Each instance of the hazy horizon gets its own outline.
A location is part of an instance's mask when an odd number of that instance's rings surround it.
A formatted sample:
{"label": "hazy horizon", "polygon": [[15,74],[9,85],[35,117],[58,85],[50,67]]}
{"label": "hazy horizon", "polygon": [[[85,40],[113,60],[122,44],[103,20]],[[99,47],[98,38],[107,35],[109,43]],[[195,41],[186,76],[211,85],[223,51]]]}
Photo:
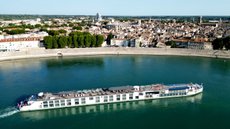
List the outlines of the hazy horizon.
{"label": "hazy horizon", "polygon": [[32,15],[36,14],[41,15],[95,15],[98,11],[103,16],[201,16],[199,15],[206,16],[230,16],[230,11],[228,6],[230,5],[230,1],[226,0],[219,0],[218,2],[214,1],[204,0],[192,0],[194,1],[176,0],[173,1],[169,0],[163,0],[159,1],[147,0],[138,1],[126,0],[118,0],[111,2],[104,0],[100,0],[94,1],[90,0],[78,1],[72,0],[66,1],[48,0],[41,0],[35,4],[28,0],[10,0],[6,1],[2,1],[0,5],[11,5],[9,6],[1,6],[0,10],[1,14],[5,14],[10,15],[8,14],[16,15],[21,14]]}

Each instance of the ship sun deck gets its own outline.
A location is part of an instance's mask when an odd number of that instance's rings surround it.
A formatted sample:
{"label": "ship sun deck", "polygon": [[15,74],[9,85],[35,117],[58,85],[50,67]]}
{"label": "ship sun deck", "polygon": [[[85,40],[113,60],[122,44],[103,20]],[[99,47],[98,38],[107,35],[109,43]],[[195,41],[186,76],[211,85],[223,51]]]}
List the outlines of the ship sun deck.
{"label": "ship sun deck", "polygon": [[136,89],[132,86],[113,87],[109,88],[92,90],[88,90],[76,91],[75,90],[71,91],[66,91],[55,93],[47,93],[42,97],[37,97],[39,96],[34,97],[34,101],[52,100],[59,99],[66,99],[75,98],[92,97],[99,96],[110,95],[127,94],[137,92],[143,92],[147,91],[156,92],[167,90],[171,89],[169,88],[183,87],[192,86],[192,84],[178,84],[168,85],[155,84],[151,85],[148,85],[142,86],[141,85],[139,89]]}

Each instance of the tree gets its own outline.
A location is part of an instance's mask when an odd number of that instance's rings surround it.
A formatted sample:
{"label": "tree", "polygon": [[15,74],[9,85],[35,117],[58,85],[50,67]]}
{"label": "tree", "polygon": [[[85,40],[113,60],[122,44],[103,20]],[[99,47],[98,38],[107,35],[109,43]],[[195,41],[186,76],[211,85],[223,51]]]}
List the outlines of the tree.
{"label": "tree", "polygon": [[67,40],[66,36],[60,36],[59,41],[60,42],[58,42],[61,48],[65,48],[67,45]]}
{"label": "tree", "polygon": [[114,36],[110,33],[107,38],[107,44],[111,45],[109,44],[111,44],[111,40],[113,37]]}
{"label": "tree", "polygon": [[53,48],[56,48],[54,49],[58,48],[58,43],[59,37],[58,36],[54,36],[52,37],[53,41],[52,39]]}
{"label": "tree", "polygon": [[45,24],[44,27],[49,27],[49,25],[47,24]]}
{"label": "tree", "polygon": [[84,36],[79,36],[78,39],[79,46],[84,47]]}
{"label": "tree", "polygon": [[77,27],[75,26],[73,26],[72,29],[77,29]]}
{"label": "tree", "polygon": [[65,24],[60,25],[63,27],[67,27],[67,24],[63,23]]}
{"label": "tree", "polygon": [[48,33],[48,30],[43,28],[41,28],[40,31],[44,31]]}
{"label": "tree", "polygon": [[173,41],[170,41],[166,42],[167,47],[168,46],[171,46],[171,48],[177,48],[177,46]]}
{"label": "tree", "polygon": [[221,39],[217,38],[212,42],[213,48],[214,50],[218,49],[222,49],[223,47],[223,41]]}
{"label": "tree", "polygon": [[97,46],[96,45],[97,40],[96,35],[93,35],[91,38],[91,46],[93,47]]}
{"label": "tree", "polygon": [[41,24],[36,24],[35,27],[36,28],[42,27]]}
{"label": "tree", "polygon": [[75,25],[73,23],[69,23],[69,27],[73,27]]}
{"label": "tree", "polygon": [[142,46],[142,42],[140,42],[139,45],[140,48]]}
{"label": "tree", "polygon": [[45,36],[44,39],[44,41],[46,48],[51,49],[52,47],[52,36]]}
{"label": "tree", "polygon": [[78,30],[82,30],[82,27],[81,26],[77,26],[76,29]]}
{"label": "tree", "polygon": [[98,35],[96,36],[97,38],[96,46],[98,47],[102,47],[100,46],[102,45],[104,40],[104,36],[102,35]]}
{"label": "tree", "polygon": [[91,35],[89,32],[85,31],[84,30],[83,35]]}
{"label": "tree", "polygon": [[110,21],[104,21],[104,23],[106,26],[109,22]]}
{"label": "tree", "polygon": [[76,49],[77,48],[79,47],[78,43],[78,39],[77,35],[74,35],[73,38],[73,43]]}
{"label": "tree", "polygon": [[224,45],[227,50],[230,49],[230,36],[229,36],[224,39],[223,40]]}
{"label": "tree", "polygon": [[91,43],[91,36],[90,35],[86,35],[85,38],[85,45],[86,47],[90,47]]}
{"label": "tree", "polygon": [[70,49],[72,47],[72,43],[73,39],[70,35],[68,38],[68,45]]}
{"label": "tree", "polygon": [[67,33],[67,31],[63,29],[57,30],[61,33]]}
{"label": "tree", "polygon": [[56,36],[54,35],[59,35],[61,33],[59,31],[51,30],[47,32],[50,34],[48,35]]}

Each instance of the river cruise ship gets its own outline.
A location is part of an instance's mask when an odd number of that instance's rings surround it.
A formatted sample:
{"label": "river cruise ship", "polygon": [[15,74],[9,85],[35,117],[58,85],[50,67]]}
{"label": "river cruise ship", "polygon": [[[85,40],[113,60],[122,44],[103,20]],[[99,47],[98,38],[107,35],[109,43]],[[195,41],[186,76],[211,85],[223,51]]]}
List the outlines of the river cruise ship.
{"label": "river cruise ship", "polygon": [[193,95],[197,94],[203,91],[203,87],[202,85],[190,83],[191,84],[174,84],[168,85],[160,84],[156,84],[141,86],[125,86],[119,87],[101,88],[86,90],[70,91],[66,91],[55,93],[45,93],[41,92],[37,95],[32,95],[32,96],[17,104],[18,110],[22,111],[43,110],[48,109],[60,108],[78,106],[84,106],[88,105],[101,104],[119,102],[132,101],[152,99],[168,98],[175,97],[181,97]]}

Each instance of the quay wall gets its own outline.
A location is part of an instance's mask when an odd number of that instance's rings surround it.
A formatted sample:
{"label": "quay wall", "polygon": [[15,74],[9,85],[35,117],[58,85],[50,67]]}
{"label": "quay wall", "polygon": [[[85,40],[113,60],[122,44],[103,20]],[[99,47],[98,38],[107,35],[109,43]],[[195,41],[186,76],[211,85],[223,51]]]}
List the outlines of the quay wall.
{"label": "quay wall", "polygon": [[89,55],[166,55],[185,56],[196,56],[201,57],[222,58],[230,58],[230,51],[214,50],[204,50],[188,49],[168,48],[170,49],[160,48],[78,48],[58,49],[46,49],[42,48],[44,49],[28,49],[21,51],[1,52],[0,53],[0,61],[7,60],[21,59],[30,58],[50,57],[61,56],[68,56]]}

